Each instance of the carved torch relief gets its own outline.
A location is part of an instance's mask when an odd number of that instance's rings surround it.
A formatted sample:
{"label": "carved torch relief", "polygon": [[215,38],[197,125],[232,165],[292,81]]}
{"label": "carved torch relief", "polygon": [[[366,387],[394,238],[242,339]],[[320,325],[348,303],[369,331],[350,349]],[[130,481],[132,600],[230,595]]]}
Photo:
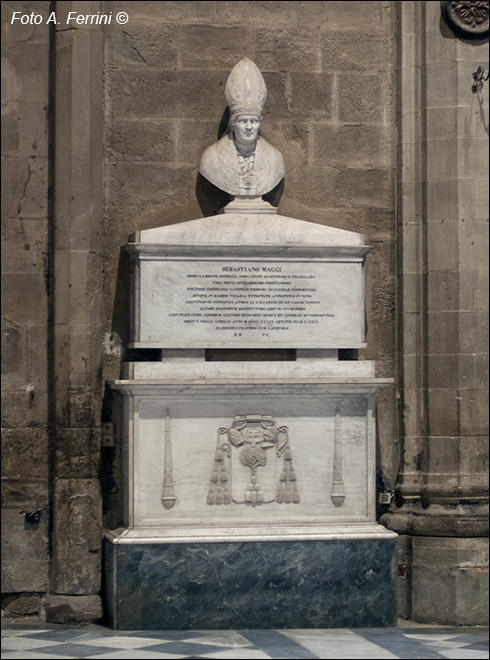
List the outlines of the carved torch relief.
{"label": "carved torch relief", "polygon": [[207,499],[208,505],[217,505],[234,503],[254,506],[273,503],[299,503],[300,499],[289,441],[287,426],[278,426],[272,416],[262,415],[244,415],[234,417],[231,426],[218,428],[217,443]]}

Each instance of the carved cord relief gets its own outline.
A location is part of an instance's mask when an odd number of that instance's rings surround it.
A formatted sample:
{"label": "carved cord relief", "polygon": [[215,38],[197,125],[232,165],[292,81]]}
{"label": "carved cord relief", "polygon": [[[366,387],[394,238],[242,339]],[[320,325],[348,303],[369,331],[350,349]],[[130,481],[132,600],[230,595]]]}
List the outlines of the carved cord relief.
{"label": "carved cord relief", "polygon": [[164,446],[164,466],[163,477],[162,496],[161,498],[164,509],[171,509],[174,505],[177,498],[174,493],[173,472],[172,452],[171,441],[170,416],[168,407],[165,412],[165,423]]}

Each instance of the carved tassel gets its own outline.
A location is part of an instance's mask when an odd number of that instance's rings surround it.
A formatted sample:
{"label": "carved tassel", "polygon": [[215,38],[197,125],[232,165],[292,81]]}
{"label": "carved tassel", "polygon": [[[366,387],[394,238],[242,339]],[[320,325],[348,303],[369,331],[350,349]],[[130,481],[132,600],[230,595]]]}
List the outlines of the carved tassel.
{"label": "carved tassel", "polygon": [[174,493],[173,474],[170,425],[170,418],[169,409],[167,408],[165,412],[165,425],[164,448],[164,469],[162,495],[162,503],[165,509],[171,509],[174,505],[176,498]]}
{"label": "carved tassel", "polygon": [[343,505],[345,499],[345,495],[342,471],[341,438],[340,415],[340,409],[336,407],[335,416],[334,449],[333,483],[331,499],[335,507],[339,507]]}
{"label": "carved tassel", "polygon": [[218,431],[217,442],[214,459],[214,464],[210,479],[210,484],[206,500],[208,505],[214,505],[231,504],[232,500],[231,491],[231,475],[228,474],[229,452],[229,445],[223,442],[221,436],[229,430],[221,427]]}

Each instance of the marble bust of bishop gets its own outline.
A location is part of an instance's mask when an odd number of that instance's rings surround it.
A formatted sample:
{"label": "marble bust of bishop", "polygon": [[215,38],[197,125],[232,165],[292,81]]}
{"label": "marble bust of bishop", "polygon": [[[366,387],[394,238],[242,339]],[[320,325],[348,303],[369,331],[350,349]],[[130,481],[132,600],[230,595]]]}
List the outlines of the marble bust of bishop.
{"label": "marble bust of bishop", "polygon": [[236,197],[258,197],[267,193],[277,186],[284,176],[284,165],[281,153],[261,137],[259,133],[263,107],[267,96],[267,90],[263,76],[255,64],[249,58],[243,58],[232,70],[226,83],[225,94],[230,111],[230,119],[227,131],[223,137],[204,151],[199,164],[199,172],[216,187]]}

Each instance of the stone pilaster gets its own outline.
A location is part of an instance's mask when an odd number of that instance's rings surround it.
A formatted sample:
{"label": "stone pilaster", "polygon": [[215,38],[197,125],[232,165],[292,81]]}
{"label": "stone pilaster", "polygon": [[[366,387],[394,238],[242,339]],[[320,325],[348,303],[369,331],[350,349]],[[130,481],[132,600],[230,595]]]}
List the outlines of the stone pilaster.
{"label": "stone pilaster", "polygon": [[55,67],[54,108],[55,132],[54,169],[54,222],[51,259],[53,264],[52,361],[53,379],[53,450],[52,455],[53,547],[47,617],[51,621],[93,620],[100,617],[100,547],[101,507],[98,477],[100,446],[100,410],[102,397],[101,364],[102,359],[101,312],[102,277],[101,258],[103,85],[103,36],[99,26],[78,25],[73,29],[66,29],[66,16],[69,11],[94,15],[103,8],[100,2],[57,2],[56,8],[58,24],[54,36],[53,63]]}
{"label": "stone pilaster", "polygon": [[[400,298],[400,384],[402,424],[401,462],[396,505],[383,519],[388,527],[408,536],[412,555],[402,572],[410,574],[412,605],[410,615],[420,621],[458,624],[465,609],[465,623],[482,624],[486,618],[485,582],[488,578],[488,556],[484,551],[487,528],[488,457],[486,440],[488,417],[488,301],[486,283],[488,279],[488,223],[484,215],[488,196],[483,187],[488,177],[488,136],[481,108],[488,107],[488,86],[475,94],[472,73],[489,56],[482,43],[459,40],[441,20],[438,2],[399,2],[399,166],[398,170]],[[474,584],[471,608],[469,591],[462,584],[470,576]],[[435,594],[431,607],[424,600],[428,592]]]}

